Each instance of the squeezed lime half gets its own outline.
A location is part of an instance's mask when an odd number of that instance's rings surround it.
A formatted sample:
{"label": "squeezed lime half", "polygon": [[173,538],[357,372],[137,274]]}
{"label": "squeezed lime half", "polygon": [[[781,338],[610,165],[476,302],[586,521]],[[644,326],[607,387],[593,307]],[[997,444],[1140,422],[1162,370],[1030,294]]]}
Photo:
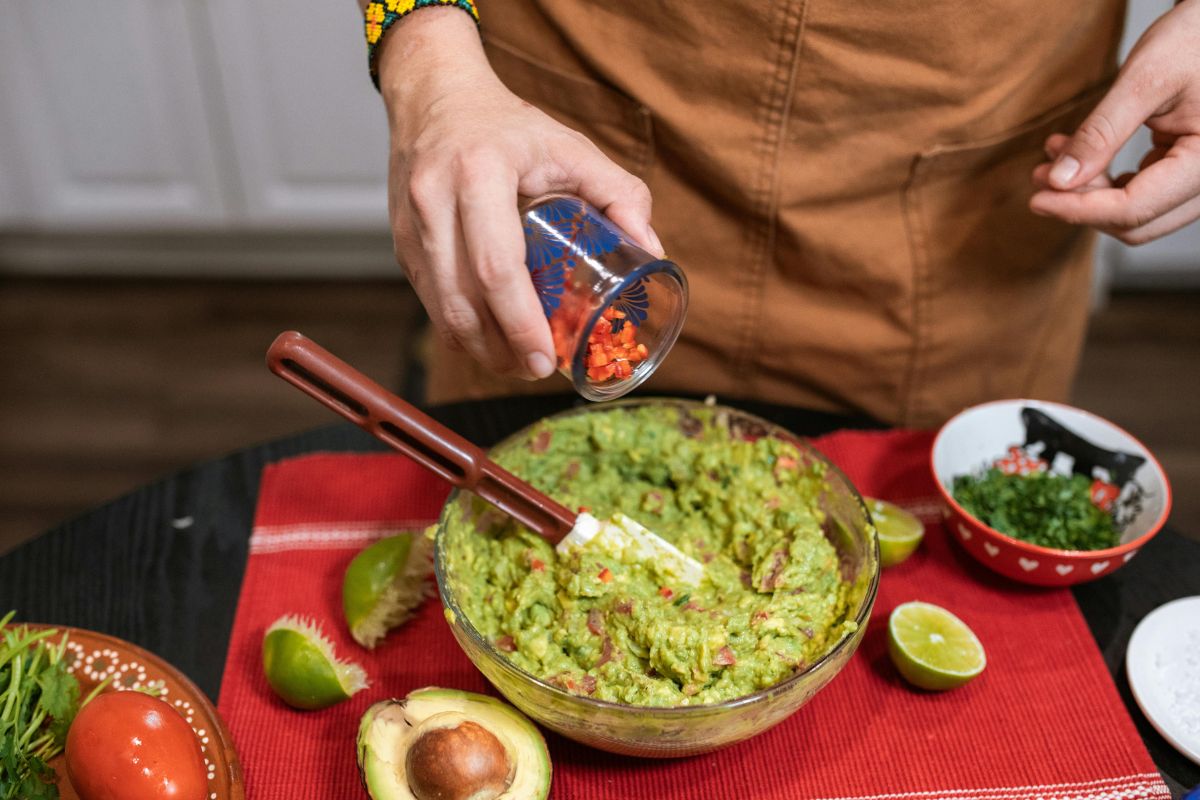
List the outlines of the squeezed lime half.
{"label": "squeezed lime half", "polygon": [[378,541],[361,551],[349,564],[343,580],[343,608],[346,621],[352,636],[363,647],[372,649],[393,629],[407,621],[430,593],[429,571],[432,546],[430,538],[422,532],[402,532]]}

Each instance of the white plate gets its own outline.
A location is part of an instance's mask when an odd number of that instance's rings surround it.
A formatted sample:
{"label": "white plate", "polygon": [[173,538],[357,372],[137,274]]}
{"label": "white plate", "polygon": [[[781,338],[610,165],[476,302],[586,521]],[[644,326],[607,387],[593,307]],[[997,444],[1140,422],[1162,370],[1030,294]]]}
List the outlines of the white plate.
{"label": "white plate", "polygon": [[1134,698],[1155,729],[1178,750],[1194,762],[1200,765],[1200,595],[1172,601],[1154,610],[1139,623],[1132,634],[1126,654],[1126,670]]}

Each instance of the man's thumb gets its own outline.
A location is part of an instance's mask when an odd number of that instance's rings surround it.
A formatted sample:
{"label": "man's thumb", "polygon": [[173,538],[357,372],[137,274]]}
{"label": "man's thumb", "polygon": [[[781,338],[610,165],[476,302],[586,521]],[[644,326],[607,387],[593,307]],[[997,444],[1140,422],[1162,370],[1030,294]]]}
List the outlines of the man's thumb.
{"label": "man's thumb", "polygon": [[1055,160],[1048,177],[1050,184],[1058,190],[1070,190],[1086,184],[1098,175],[1104,172],[1123,145],[1153,112],[1154,105],[1147,107],[1146,100],[1133,91],[1127,78],[1120,76],[1106,95],[1068,140]]}

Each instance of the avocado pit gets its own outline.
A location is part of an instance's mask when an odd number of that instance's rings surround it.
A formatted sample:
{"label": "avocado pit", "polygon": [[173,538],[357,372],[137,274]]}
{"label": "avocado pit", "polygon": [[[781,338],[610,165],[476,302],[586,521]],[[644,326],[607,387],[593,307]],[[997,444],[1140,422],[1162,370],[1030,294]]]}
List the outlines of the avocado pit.
{"label": "avocado pit", "polygon": [[431,717],[421,724],[405,754],[405,769],[410,789],[417,800],[494,800],[502,795],[511,783],[513,767],[505,748],[495,735],[481,725],[453,712],[445,712]]}

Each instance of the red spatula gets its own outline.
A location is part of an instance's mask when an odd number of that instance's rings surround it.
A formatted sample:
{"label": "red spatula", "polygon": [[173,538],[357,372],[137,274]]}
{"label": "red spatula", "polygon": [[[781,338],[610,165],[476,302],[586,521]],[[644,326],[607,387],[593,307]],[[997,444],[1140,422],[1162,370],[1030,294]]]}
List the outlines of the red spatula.
{"label": "red spatula", "polygon": [[703,579],[703,565],[627,516],[619,513],[605,523],[586,513],[576,514],[490,460],[484,451],[387,390],[301,334],[287,331],[279,336],[268,350],[267,362],[272,371],[316,400],[461,489],[470,491],[547,539],[561,555],[594,539],[614,552],[629,552],[633,557],[653,563],[657,572],[695,586]]}

